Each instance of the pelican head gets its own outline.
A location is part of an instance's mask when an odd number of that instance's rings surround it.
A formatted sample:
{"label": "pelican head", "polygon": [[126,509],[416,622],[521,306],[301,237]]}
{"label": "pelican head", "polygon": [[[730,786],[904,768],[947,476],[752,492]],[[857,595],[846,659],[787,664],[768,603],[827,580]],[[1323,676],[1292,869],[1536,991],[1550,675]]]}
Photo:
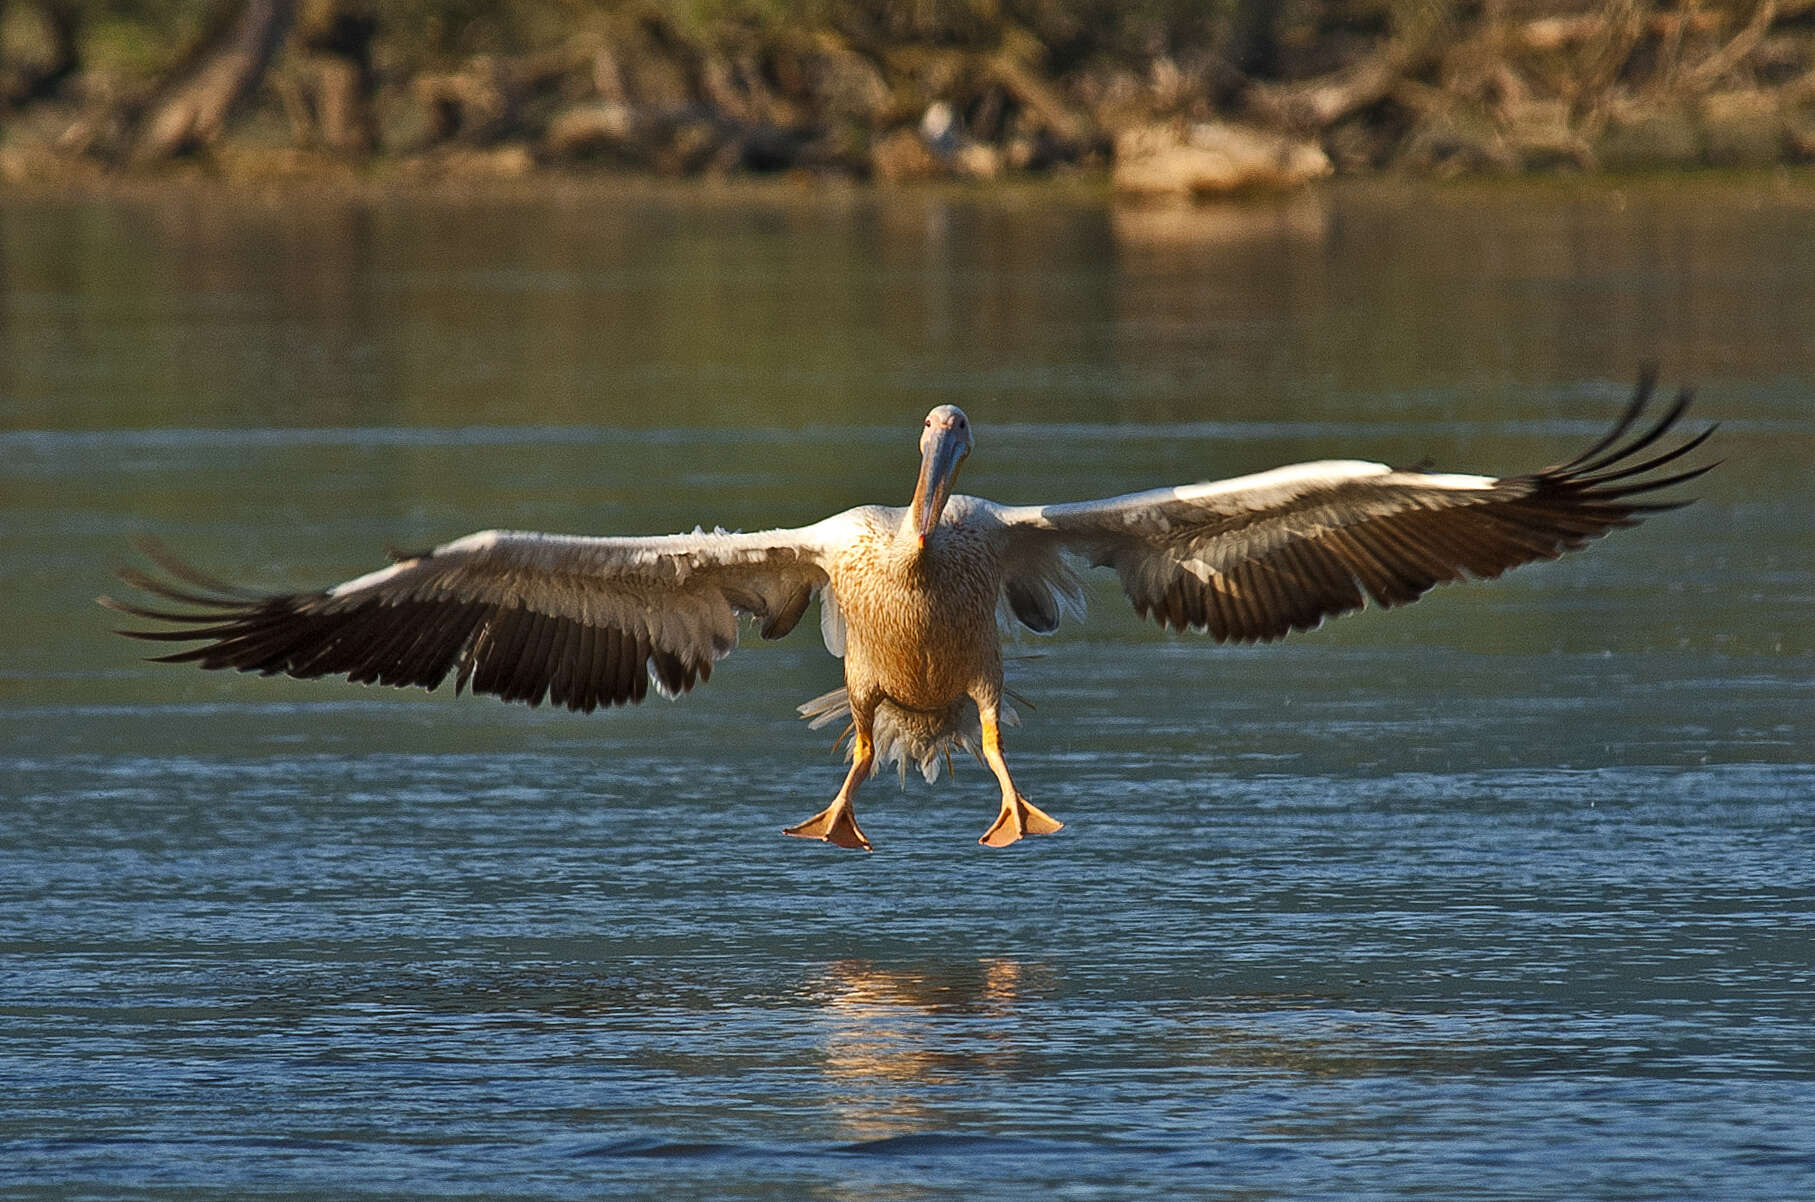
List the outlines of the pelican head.
{"label": "pelican head", "polygon": [[912,521],[921,547],[925,546],[929,533],[937,526],[952,489],[959,467],[972,448],[967,416],[958,407],[948,404],[936,407],[926,417],[920,443],[922,462],[911,508]]}

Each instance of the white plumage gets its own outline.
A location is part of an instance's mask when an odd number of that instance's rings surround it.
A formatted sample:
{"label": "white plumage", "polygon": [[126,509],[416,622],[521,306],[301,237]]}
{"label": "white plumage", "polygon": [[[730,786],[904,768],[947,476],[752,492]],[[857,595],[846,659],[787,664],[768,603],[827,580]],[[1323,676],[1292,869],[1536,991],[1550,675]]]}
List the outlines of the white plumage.
{"label": "white plumage", "polygon": [[167,579],[126,569],[126,582],[188,608],[159,609],[102,598],[110,608],[171,626],[123,634],[200,644],[161,658],[219,668],[434,688],[453,673],[456,686],[534,705],[546,700],[581,711],[643,700],[650,685],[672,697],[709,678],[714,664],[737,647],[741,618],[754,619],[764,638],[787,634],[817,595],[826,649],[844,659],[846,686],[800,707],[816,726],[850,716],[853,765],[832,807],[788,832],[866,848],[851,799],[878,759],[933,776],[954,747],[975,753],[999,779],[1002,808],[982,841],[998,846],[1060,826],[1017,792],[1001,755],[1000,726],[1013,720],[1003,696],[999,623],[1006,615],[1043,634],[1083,611],[1075,564],[1113,569],[1137,614],[1225,641],[1270,641],[1367,604],[1404,605],[1442,582],[1494,576],[1516,565],[1558,555],[1673,504],[1638,499],[1699,475],[1713,465],[1663,472],[1705,441],[1712,429],[1641,459],[1684,416],[1686,392],[1646,431],[1627,439],[1652,394],[1647,378],[1611,433],[1571,461],[1521,476],[1440,474],[1348,459],[1302,463],[1233,479],[1046,506],[1007,506],[950,492],[972,440],[967,417],[953,406],[935,408],[924,425],[920,479],[908,507],[862,506],[803,528],[640,537],[586,537],[489,530],[466,536],[321,591],[262,595],[210,578],[152,546]]}

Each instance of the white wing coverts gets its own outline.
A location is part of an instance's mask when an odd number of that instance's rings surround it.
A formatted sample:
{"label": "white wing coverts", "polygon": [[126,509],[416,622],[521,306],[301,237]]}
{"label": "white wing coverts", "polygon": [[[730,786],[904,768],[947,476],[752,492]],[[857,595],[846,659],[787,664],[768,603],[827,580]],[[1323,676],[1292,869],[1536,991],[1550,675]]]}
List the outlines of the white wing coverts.
{"label": "white wing coverts", "polygon": [[[1011,603],[1019,578],[1036,587],[1051,553],[1061,549],[1115,570],[1136,611],[1174,629],[1207,632],[1220,641],[1271,641],[1374,602],[1386,608],[1414,601],[1438,583],[1496,576],[1519,564],[1554,557],[1651,513],[1681,505],[1634,499],[1696,477],[1715,465],[1658,474],[1707,440],[1713,427],[1661,453],[1639,458],[1683,416],[1691,396],[1685,391],[1651,428],[1620,446],[1643,412],[1652,390],[1647,378],[1613,431],[1575,459],[1530,474],[1500,478],[1393,469],[1378,463],[1338,461],[1307,463],[1220,482],[1161,489],[1084,503],[997,508],[1009,549]],[[1056,625],[1056,614],[1048,624],[1023,618],[1038,630]]]}
{"label": "white wing coverts", "polygon": [[137,638],[205,642],[161,660],[300,677],[344,675],[354,682],[434,688],[453,671],[457,687],[536,705],[545,700],[580,711],[644,700],[651,682],[665,695],[674,696],[709,678],[714,663],[736,647],[740,616],[755,617],[765,638],[781,637],[796,625],[816,592],[825,586],[824,551],[842,529],[836,517],[807,528],[743,534],[719,532],[644,538],[591,538],[495,531],[477,533],[320,592],[263,595],[211,579],[149,543],[141,545],[171,580],[125,569],[119,576],[133,586],[189,608],[155,609],[104,598],[103,604],[132,616],[177,624],[179,629],[122,631]]}

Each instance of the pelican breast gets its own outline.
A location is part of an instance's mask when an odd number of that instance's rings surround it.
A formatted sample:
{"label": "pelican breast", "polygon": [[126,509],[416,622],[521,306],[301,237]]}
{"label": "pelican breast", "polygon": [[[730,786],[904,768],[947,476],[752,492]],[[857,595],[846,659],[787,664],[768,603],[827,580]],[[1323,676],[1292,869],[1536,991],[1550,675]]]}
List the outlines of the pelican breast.
{"label": "pelican breast", "polygon": [[854,690],[876,692],[912,709],[941,709],[999,671],[1000,655],[995,613],[1002,580],[1001,553],[983,502],[955,495],[923,548],[910,531],[906,509],[875,507],[860,511],[859,533],[836,552],[828,566],[831,590],[843,626],[847,678]]}

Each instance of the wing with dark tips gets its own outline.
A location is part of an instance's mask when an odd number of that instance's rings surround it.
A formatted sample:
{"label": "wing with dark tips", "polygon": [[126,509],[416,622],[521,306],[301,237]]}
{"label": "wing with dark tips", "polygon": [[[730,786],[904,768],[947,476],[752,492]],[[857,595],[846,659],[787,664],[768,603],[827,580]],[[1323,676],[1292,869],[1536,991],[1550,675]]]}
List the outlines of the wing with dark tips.
{"label": "wing with dark tips", "polygon": [[468,536],[322,591],[278,594],[258,593],[208,576],[150,542],[141,545],[163,575],[125,568],[119,578],[156,601],[141,604],[103,597],[103,606],[162,626],[121,631],[132,638],[188,644],[158,660],[298,677],[343,676],[354,682],[435,688],[452,673],[456,687],[533,705],[547,701],[581,711],[643,700],[651,687],[675,697],[709,678],[714,664],[737,645],[740,617],[756,618],[765,637],[779,637],[791,630],[827,579],[823,562],[849,530],[841,515],[808,528],[744,534],[718,532],[648,538],[585,538],[493,531]]}
{"label": "wing with dark tips", "polygon": [[1686,390],[1650,425],[1643,424],[1654,386],[1648,375],[1610,433],[1574,459],[1530,474],[1501,477],[1436,473],[1357,461],[1305,463],[1226,481],[1156,490],[1085,503],[997,509],[1007,540],[1011,603],[1017,571],[1036,581],[1060,547],[1117,572],[1136,611],[1172,628],[1207,632],[1220,641],[1271,641],[1373,602],[1385,607],[1412,603],[1438,583],[1494,577],[1520,564],[1558,557],[1612,530],[1689,502],[1657,499],[1660,493],[1704,474],[1714,463],[1691,464],[1689,456],[1708,440],[1714,427],[1658,449],[1675,432],[1691,401]]}

